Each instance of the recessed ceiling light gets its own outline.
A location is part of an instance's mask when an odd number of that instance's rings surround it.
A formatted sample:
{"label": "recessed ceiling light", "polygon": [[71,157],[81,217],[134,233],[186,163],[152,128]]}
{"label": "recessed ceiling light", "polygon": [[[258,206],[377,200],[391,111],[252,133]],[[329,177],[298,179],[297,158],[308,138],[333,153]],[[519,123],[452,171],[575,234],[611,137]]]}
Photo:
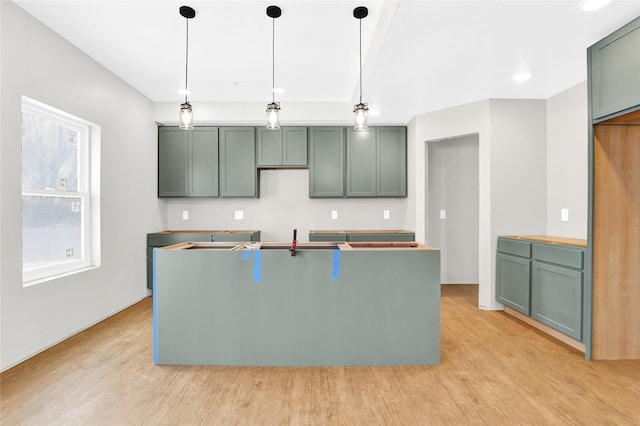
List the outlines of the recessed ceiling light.
{"label": "recessed ceiling light", "polygon": [[532,77],[532,73],[528,72],[523,72],[516,74],[513,76],[513,80],[517,82],[522,82],[528,80]]}
{"label": "recessed ceiling light", "polygon": [[285,93],[285,89],[284,88],[276,87],[277,88],[273,88],[273,93],[278,94],[280,94]]}
{"label": "recessed ceiling light", "polygon": [[583,0],[580,4],[580,8],[585,11],[591,11],[596,10],[602,8],[611,2],[613,0]]}

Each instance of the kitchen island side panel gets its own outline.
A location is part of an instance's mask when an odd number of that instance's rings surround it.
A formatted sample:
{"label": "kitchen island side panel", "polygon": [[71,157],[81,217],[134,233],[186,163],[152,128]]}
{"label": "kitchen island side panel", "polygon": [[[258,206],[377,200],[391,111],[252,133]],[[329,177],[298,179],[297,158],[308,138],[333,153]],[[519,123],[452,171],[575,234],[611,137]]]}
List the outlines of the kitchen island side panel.
{"label": "kitchen island side panel", "polygon": [[294,257],[286,250],[233,251],[215,250],[157,250],[154,296],[156,300],[155,325],[155,354],[157,364],[312,366],[339,365],[432,365],[440,362],[440,254],[438,250],[376,251],[348,251],[314,250],[298,251]]}

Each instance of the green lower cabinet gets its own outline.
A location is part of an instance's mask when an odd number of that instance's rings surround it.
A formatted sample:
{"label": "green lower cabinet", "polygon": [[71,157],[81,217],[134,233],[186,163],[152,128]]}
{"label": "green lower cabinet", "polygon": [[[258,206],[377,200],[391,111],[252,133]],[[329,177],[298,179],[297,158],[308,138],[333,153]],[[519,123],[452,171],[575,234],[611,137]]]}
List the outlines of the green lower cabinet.
{"label": "green lower cabinet", "polygon": [[529,258],[525,258],[503,253],[497,253],[497,273],[496,277],[497,295],[497,300],[507,306],[525,315],[530,315],[531,262]]}
{"label": "green lower cabinet", "polygon": [[395,232],[383,233],[385,232],[372,232],[370,233],[366,232],[348,233],[348,241],[351,242],[410,242],[415,241],[415,234],[410,232],[403,233]]}
{"label": "green lower cabinet", "polygon": [[532,291],[531,316],[538,321],[577,340],[582,340],[582,325],[583,271],[545,263],[537,261],[532,261]]}

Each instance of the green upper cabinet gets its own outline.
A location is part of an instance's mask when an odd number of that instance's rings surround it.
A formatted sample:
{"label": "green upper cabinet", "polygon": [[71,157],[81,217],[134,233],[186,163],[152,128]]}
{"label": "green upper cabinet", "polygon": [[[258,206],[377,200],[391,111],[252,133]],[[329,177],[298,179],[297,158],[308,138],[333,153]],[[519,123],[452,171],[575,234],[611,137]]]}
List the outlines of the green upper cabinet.
{"label": "green upper cabinet", "polygon": [[407,143],[406,128],[402,127],[383,127],[381,128],[376,128],[377,146],[377,170],[376,195],[380,197],[407,197]]}
{"label": "green upper cabinet", "polygon": [[219,160],[218,156],[219,152],[218,133],[218,128],[194,128],[191,132],[191,152],[190,197],[217,197],[219,184],[218,174],[219,170]]}
{"label": "green upper cabinet", "polygon": [[347,161],[346,174],[346,195],[349,197],[372,197],[376,196],[376,170],[377,166],[376,139],[376,130],[372,128],[365,130],[356,130],[352,129],[347,129],[346,156]]}
{"label": "green upper cabinet", "polygon": [[346,177],[346,197],[406,197],[406,127],[378,127],[365,130],[347,129]]}
{"label": "green upper cabinet", "polygon": [[309,197],[343,197],[345,193],[344,185],[345,153],[345,143],[344,128],[340,127],[311,127],[309,130]]}
{"label": "green upper cabinet", "polygon": [[258,197],[258,178],[256,164],[256,155],[255,128],[251,127],[219,127],[220,147],[220,196],[225,197]]}
{"label": "green upper cabinet", "polygon": [[158,132],[158,197],[218,197],[218,129],[214,127],[201,127],[189,131],[174,127],[159,127]]}
{"label": "green upper cabinet", "polygon": [[588,57],[590,72],[590,90],[593,120],[602,118],[640,106],[640,17],[639,17],[595,44],[588,49]]}
{"label": "green upper cabinet", "polygon": [[305,167],[308,165],[307,154],[307,127],[284,127],[277,130],[269,130],[265,128],[258,128],[257,133],[258,167]]}

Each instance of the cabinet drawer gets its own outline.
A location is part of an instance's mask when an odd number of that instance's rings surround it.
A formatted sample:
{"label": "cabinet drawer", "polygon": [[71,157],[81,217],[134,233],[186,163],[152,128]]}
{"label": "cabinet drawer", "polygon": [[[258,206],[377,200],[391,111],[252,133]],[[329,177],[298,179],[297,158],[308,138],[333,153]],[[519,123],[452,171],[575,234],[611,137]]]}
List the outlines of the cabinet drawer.
{"label": "cabinet drawer", "polygon": [[498,251],[500,252],[528,258],[531,257],[531,242],[505,238],[498,238]]}
{"label": "cabinet drawer", "polygon": [[148,235],[147,242],[148,246],[156,247],[160,247],[186,242],[208,242],[212,241],[212,234],[186,233],[174,233],[176,234],[153,235]]}
{"label": "cabinet drawer", "polygon": [[348,241],[353,242],[409,242],[414,241],[414,234],[410,233],[350,233],[348,237]]}
{"label": "cabinet drawer", "polygon": [[579,269],[583,269],[583,256],[584,252],[582,249],[563,246],[533,243],[533,258],[540,261],[546,262],[568,267]]}
{"label": "cabinet drawer", "polygon": [[319,241],[324,242],[347,242],[347,234],[343,232],[341,233],[309,233],[309,242],[315,242]]}

